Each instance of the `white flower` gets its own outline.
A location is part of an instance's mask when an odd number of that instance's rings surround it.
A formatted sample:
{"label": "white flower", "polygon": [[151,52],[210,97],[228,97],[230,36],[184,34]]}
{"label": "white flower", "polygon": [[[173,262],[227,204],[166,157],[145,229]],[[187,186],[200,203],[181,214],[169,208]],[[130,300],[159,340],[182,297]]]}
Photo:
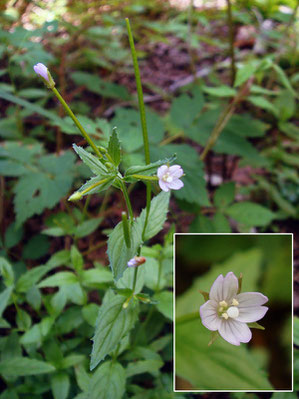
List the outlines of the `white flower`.
{"label": "white flower", "polygon": [[200,315],[203,325],[211,331],[218,331],[221,336],[229,343],[239,346],[241,342],[246,343],[250,341],[252,337],[252,333],[246,323],[255,322],[263,318],[269,308],[260,305],[264,305],[269,299],[259,292],[254,292],[238,293],[239,284],[237,278],[233,272],[229,272],[224,278],[221,273],[212,285],[209,295],[209,300],[200,307]]}
{"label": "white flower", "polygon": [[168,165],[161,165],[163,166],[159,167],[157,171],[157,175],[159,179],[159,185],[162,190],[166,192],[167,192],[171,189],[177,190],[182,188],[184,185],[182,181],[180,179],[183,175],[184,174],[183,170],[180,165],[166,166]]}
{"label": "white flower", "polygon": [[48,69],[44,64],[40,63],[37,64],[33,66],[34,71],[48,82],[49,82]]}
{"label": "white flower", "polygon": [[136,256],[132,258],[128,261],[127,266],[130,267],[137,267],[146,262],[146,258],[142,257],[138,257]]}

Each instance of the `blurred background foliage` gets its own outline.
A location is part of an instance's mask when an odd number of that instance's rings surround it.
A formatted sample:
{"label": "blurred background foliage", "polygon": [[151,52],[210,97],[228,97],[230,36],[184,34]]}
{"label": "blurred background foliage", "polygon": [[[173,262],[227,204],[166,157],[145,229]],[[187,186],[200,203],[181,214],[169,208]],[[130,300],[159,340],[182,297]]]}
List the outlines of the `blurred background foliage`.
{"label": "blurred background foliage", "polygon": [[[183,390],[190,382],[196,389],[269,389],[267,378],[274,389],[291,389],[292,351],[292,235],[181,235],[177,234],[175,240],[175,257],[176,317],[197,311],[204,302],[199,290],[209,292],[211,285],[220,274],[226,275],[231,270],[236,276],[243,275],[242,292],[257,291],[267,295],[269,299],[267,305],[270,309],[260,323],[266,331],[253,329],[253,338],[248,345],[242,344],[240,348],[231,345],[220,338],[210,347],[206,346],[210,339],[210,332],[202,326],[200,319],[176,325],[176,370],[179,377],[177,384]],[[244,364],[250,365],[248,370],[244,368]],[[184,382],[180,378],[188,381]]]}

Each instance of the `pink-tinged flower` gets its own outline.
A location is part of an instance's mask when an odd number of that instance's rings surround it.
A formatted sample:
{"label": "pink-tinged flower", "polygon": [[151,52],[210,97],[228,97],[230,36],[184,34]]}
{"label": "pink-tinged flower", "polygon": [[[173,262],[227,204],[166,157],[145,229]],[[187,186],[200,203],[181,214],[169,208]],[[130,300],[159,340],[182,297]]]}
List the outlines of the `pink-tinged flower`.
{"label": "pink-tinged flower", "polygon": [[136,256],[132,258],[128,261],[127,266],[130,267],[137,267],[146,262],[146,258],[142,257],[138,257]]}
{"label": "pink-tinged flower", "polygon": [[209,295],[209,300],[200,307],[200,315],[203,325],[211,331],[218,331],[222,338],[231,344],[239,346],[241,342],[246,343],[250,341],[252,337],[251,331],[246,323],[255,322],[263,318],[269,307],[262,306],[268,301],[268,298],[259,292],[252,292],[238,293],[239,286],[237,277],[230,271],[224,278],[221,273],[212,285]]}
{"label": "pink-tinged flower", "polygon": [[44,64],[40,63],[37,64],[33,66],[34,71],[48,82],[49,82],[48,69]]}
{"label": "pink-tinged flower", "polygon": [[164,191],[167,192],[171,189],[176,190],[181,189],[184,185],[182,181],[180,179],[183,175],[184,174],[183,170],[180,165],[166,166],[168,165],[162,165],[162,166],[158,168],[157,173],[160,188]]}

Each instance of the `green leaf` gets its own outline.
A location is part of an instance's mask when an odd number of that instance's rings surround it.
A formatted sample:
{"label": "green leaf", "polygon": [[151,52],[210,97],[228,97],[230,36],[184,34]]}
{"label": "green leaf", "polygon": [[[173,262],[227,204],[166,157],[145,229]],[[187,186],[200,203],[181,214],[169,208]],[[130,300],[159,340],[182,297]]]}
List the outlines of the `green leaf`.
{"label": "green leaf", "polygon": [[255,61],[246,64],[237,70],[236,78],[234,83],[234,87],[237,87],[241,85],[247,81],[250,77],[254,75],[257,69],[258,65],[259,64]]}
{"label": "green leaf", "polygon": [[113,183],[115,179],[115,176],[102,176],[104,175],[100,176],[93,177],[89,180],[82,186],[80,188],[77,192],[80,193],[85,190],[89,188],[89,191],[82,195],[88,195],[101,192],[102,191],[107,190]]}
{"label": "green leaf", "polygon": [[37,266],[31,269],[25,273],[21,275],[21,276],[18,280],[16,286],[16,290],[19,292],[25,292],[27,291],[33,286],[46,274],[54,267],[51,265],[44,265],[42,266]]}
{"label": "green leaf", "polygon": [[272,103],[265,98],[261,96],[250,96],[246,99],[249,101],[254,105],[259,108],[263,109],[270,112],[277,117],[279,117],[279,111],[277,107]]}
{"label": "green leaf", "polygon": [[59,373],[54,375],[53,375],[51,379],[51,388],[54,399],[66,399],[68,396],[70,388],[70,379],[67,373]]}
{"label": "green leaf", "polygon": [[206,86],[203,88],[204,92],[205,92],[213,96],[222,97],[232,97],[236,95],[237,91],[229,86],[223,85],[220,86],[216,87],[208,87]]}
{"label": "green leaf", "polygon": [[11,223],[6,230],[5,233],[4,239],[5,247],[9,249],[13,247],[19,243],[22,239],[24,234],[24,229],[22,228],[17,229],[15,223]]}
{"label": "green leaf", "polygon": [[[157,234],[163,227],[166,217],[168,211],[170,195],[170,192],[162,192],[152,199],[151,204],[148,220],[148,224],[147,224],[144,236],[144,241],[148,240]],[[143,209],[139,218],[138,218],[143,226],[145,222],[146,214],[146,209]]]}
{"label": "green leaf", "polygon": [[159,311],[166,317],[171,320],[173,320],[173,296],[172,292],[168,291],[164,291],[159,293],[155,294],[153,299],[158,301],[158,303],[156,306]]}
{"label": "green leaf", "polygon": [[111,271],[106,267],[100,267],[102,268],[97,268],[85,270],[80,274],[80,279],[83,285],[87,286],[88,287],[95,287],[99,284],[108,283],[113,281],[113,279]]}
{"label": "green leaf", "polygon": [[96,175],[106,176],[107,172],[108,172],[106,167],[102,162],[101,164],[100,160],[90,153],[85,150],[81,147],[80,147],[75,144],[73,144],[73,148],[74,150],[85,164],[89,167],[92,172]]}
{"label": "green leaf", "polygon": [[220,186],[215,192],[214,197],[214,202],[215,206],[220,208],[224,208],[230,204],[231,203],[232,203],[235,197],[235,183],[233,182],[228,182],[230,183],[225,183]]}
{"label": "green leaf", "polygon": [[42,361],[36,359],[32,359],[27,357],[15,357],[13,358],[7,359],[0,362],[0,373],[9,376],[15,377],[33,375],[48,373],[55,371],[55,369],[52,365]]}
{"label": "green leaf", "polygon": [[11,294],[13,290],[13,286],[10,286],[6,288],[0,293],[0,318],[1,318],[3,313],[7,306],[9,302]]}
{"label": "green leaf", "polygon": [[49,250],[50,244],[48,237],[45,236],[40,234],[37,234],[30,238],[30,239],[24,247],[23,250],[23,255],[24,259],[31,259],[33,260],[38,259],[43,256],[47,254]]}
{"label": "green leaf", "polygon": [[75,274],[71,272],[58,272],[42,281],[38,285],[39,288],[48,287],[60,287],[62,286],[76,283],[78,280]]}
{"label": "green leaf", "polygon": [[84,265],[84,261],[83,257],[75,245],[72,245],[70,253],[72,265],[76,272],[80,272],[83,269]]}
{"label": "green leaf", "polygon": [[93,346],[91,356],[90,370],[93,370],[108,354],[114,350],[123,337],[124,338],[133,327],[138,317],[138,309],[137,304],[135,304],[131,301],[128,307],[124,309],[123,304],[126,299],[122,296],[115,296],[110,300],[101,305],[96,324],[95,333],[93,339]]}
{"label": "green leaf", "polygon": [[81,223],[75,228],[74,233],[75,237],[80,238],[87,236],[94,232],[99,226],[103,220],[103,218],[92,218],[94,219],[87,220]]}
{"label": "green leaf", "polygon": [[41,214],[45,208],[51,208],[57,204],[61,198],[67,194],[71,187],[73,180],[74,157],[72,153],[68,151],[59,156],[54,154],[42,156],[39,159],[31,160],[31,168],[28,173],[20,177],[14,188],[15,197],[14,198],[14,203],[16,215],[16,225],[19,226],[28,218],[35,214]]}
{"label": "green leaf", "polygon": [[4,257],[0,257],[0,275],[2,275],[4,282],[5,286],[8,287],[14,284],[15,277],[14,274],[13,269],[11,265]]}
{"label": "green leaf", "polygon": [[125,371],[119,362],[112,361],[107,361],[100,366],[96,371],[90,380],[90,384],[88,392],[88,399],[122,399],[125,392],[126,378]]}
{"label": "green leaf", "polygon": [[84,319],[87,323],[93,327],[95,327],[97,318],[99,311],[100,307],[96,304],[94,303],[90,303],[82,308],[82,314]]}
{"label": "green leaf", "polygon": [[290,93],[292,96],[297,97],[297,95],[292,86],[289,80],[289,79],[283,69],[278,65],[276,64],[272,64],[273,68],[276,72],[281,82]]}
{"label": "green leaf", "polygon": [[202,92],[196,85],[191,94],[193,94],[193,98],[187,94],[183,94],[173,100],[170,110],[170,116],[171,120],[176,126],[184,131],[188,130],[191,125],[196,117],[200,112],[204,105],[204,98]]}
{"label": "green leaf", "polygon": [[[205,328],[198,319],[193,321],[179,324],[176,325],[175,334],[175,341],[176,345],[175,352],[175,366],[177,375],[191,383],[194,389],[211,390],[251,390],[272,389],[271,385],[267,379],[265,373],[259,367],[254,356],[249,353],[246,347],[242,346],[239,347],[233,346],[222,339],[217,340],[209,348],[208,343],[210,339],[210,331]],[[198,364],[206,365],[198,372]]]}
{"label": "green leaf", "polygon": [[244,225],[249,227],[254,226],[266,226],[272,222],[275,217],[274,213],[268,209],[258,204],[250,202],[244,201],[246,202],[241,202],[234,204],[228,208],[226,210],[227,215],[234,219],[238,222]]}
{"label": "green leaf", "polygon": [[143,360],[137,361],[133,363],[129,363],[126,370],[126,374],[127,378],[137,375],[145,373],[149,373],[153,375],[154,377],[158,376],[159,372],[159,369],[164,365],[163,361],[156,359],[146,359],[148,360]]}
{"label": "green leaf", "polygon": [[121,160],[120,143],[117,135],[116,128],[114,128],[110,137],[108,145],[108,152],[112,159],[115,166],[118,167],[119,164]]}
{"label": "green leaf", "polygon": [[131,175],[137,174],[146,175],[146,176],[150,175],[154,173],[156,174],[159,166],[169,163],[171,163],[176,159],[176,155],[171,156],[173,157],[166,158],[153,163],[151,163],[147,165],[137,166],[133,166],[128,168],[125,173],[125,179],[129,179]]}
{"label": "green leaf", "polygon": [[107,251],[110,263],[110,266],[113,273],[114,279],[117,280],[120,278],[127,267],[127,264],[130,259],[136,255],[138,247],[139,247],[142,241],[142,232],[141,223],[134,221],[131,227],[130,233],[131,241],[131,247],[127,249],[124,239],[122,221],[117,225],[109,236],[108,243],[108,249]]}
{"label": "green leaf", "polygon": [[[142,132],[139,112],[137,110],[128,108],[116,108],[115,115],[110,124],[117,127],[118,136],[125,151],[129,153],[141,148],[143,145]],[[153,111],[146,109],[146,118],[150,144],[156,144],[160,142],[163,138],[164,134],[164,125],[161,117]]]}

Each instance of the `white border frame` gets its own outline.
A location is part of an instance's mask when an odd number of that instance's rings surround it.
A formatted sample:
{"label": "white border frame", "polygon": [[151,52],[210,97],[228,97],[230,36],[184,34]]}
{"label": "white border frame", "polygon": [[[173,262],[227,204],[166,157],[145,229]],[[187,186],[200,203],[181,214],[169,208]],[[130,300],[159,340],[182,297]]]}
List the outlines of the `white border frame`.
{"label": "white border frame", "polygon": [[[293,329],[294,321],[294,259],[294,233],[174,233],[173,238],[173,300],[173,316],[174,314],[173,323],[173,392],[182,393],[218,392],[244,392],[242,393],[251,392],[266,392],[270,393],[279,392],[281,393],[286,392],[294,392],[294,341],[293,343],[294,335]],[[175,254],[176,236],[183,236],[186,235],[209,235],[213,236],[228,235],[237,235],[235,236],[244,235],[248,236],[251,235],[287,235],[292,237],[292,246],[291,244],[292,252],[292,268],[291,266],[292,274],[292,389],[290,390],[228,390],[199,390],[201,389],[193,390],[179,390],[175,389],[175,379],[176,375],[175,364],[175,321],[176,317],[175,310],[175,291],[176,287],[175,272],[175,265],[176,261]]]}

